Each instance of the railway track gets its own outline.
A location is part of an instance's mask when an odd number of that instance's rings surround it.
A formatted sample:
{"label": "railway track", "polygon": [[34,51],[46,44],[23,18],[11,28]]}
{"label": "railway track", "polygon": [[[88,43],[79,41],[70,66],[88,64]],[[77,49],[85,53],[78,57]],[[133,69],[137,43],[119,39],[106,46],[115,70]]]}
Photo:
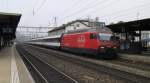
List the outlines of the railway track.
{"label": "railway track", "polygon": [[27,51],[25,50],[27,49],[22,48],[22,47],[18,45],[16,46],[18,51],[23,59],[23,60],[25,63],[27,67],[31,73],[36,83],[80,83],[78,82],[65,74],[49,64],[43,60],[34,56]]}
{"label": "railway track", "polygon": [[[130,62],[123,61],[121,60],[116,60],[118,61],[114,60],[108,61],[92,59],[87,57],[75,56],[71,54],[66,53],[57,51],[56,50],[54,51],[55,50],[46,49],[42,48],[29,45],[25,45],[25,48],[29,48],[28,51],[31,50],[29,51],[36,54],[33,56],[39,57],[43,59],[48,62],[48,58],[51,58],[49,57],[53,56],[65,61],[79,65],[85,68],[93,70],[99,72],[97,73],[102,73],[107,75],[111,77],[111,78],[117,80],[115,81],[109,81],[110,83],[114,83],[118,82],[117,83],[121,82],[126,83],[139,83],[143,82],[145,83],[149,83],[150,79],[149,78],[138,75],[137,75],[123,71],[118,70],[120,69],[115,69],[108,67],[104,65],[100,65],[99,63],[109,63],[107,64],[112,63],[118,65],[123,65],[131,67],[131,66],[137,68],[135,67],[140,68],[139,64],[138,66],[131,64],[130,63]],[[107,80],[103,81],[108,83],[108,81]],[[149,67],[145,67],[148,69],[149,69]],[[104,79],[108,79],[106,78],[104,77]],[[43,56],[40,56],[41,54]],[[53,65],[55,66],[54,63]],[[38,55],[39,53],[40,55]],[[50,54],[51,56],[49,56]],[[120,81],[117,81],[118,80]]]}

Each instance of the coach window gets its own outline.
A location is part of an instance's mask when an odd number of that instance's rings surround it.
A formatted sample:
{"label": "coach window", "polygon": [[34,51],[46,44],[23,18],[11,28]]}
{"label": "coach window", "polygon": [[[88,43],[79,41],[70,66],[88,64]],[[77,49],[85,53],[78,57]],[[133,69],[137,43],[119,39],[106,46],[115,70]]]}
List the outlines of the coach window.
{"label": "coach window", "polygon": [[90,35],[90,39],[97,39],[97,35],[92,33]]}

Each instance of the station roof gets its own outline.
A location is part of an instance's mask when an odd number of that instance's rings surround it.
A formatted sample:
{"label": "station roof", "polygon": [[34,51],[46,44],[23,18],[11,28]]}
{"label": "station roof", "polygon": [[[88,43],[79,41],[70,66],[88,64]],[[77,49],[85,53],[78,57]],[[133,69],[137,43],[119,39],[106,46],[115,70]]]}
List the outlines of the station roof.
{"label": "station roof", "polygon": [[17,26],[21,16],[21,14],[11,13],[4,13],[0,12],[0,24],[7,24],[12,25],[12,24]]}
{"label": "station roof", "polygon": [[112,31],[119,33],[121,33],[123,28],[124,29],[127,31],[139,31],[137,30],[146,31],[150,31],[150,18],[146,18],[148,19],[134,20],[136,21],[123,22],[115,24],[107,25],[107,28],[108,26],[111,30],[112,28]]}
{"label": "station roof", "polygon": [[13,31],[12,35],[15,35],[16,29],[21,17],[21,14],[11,13],[6,13],[0,12],[0,28],[2,32],[2,27],[3,29],[8,27],[12,29]]}

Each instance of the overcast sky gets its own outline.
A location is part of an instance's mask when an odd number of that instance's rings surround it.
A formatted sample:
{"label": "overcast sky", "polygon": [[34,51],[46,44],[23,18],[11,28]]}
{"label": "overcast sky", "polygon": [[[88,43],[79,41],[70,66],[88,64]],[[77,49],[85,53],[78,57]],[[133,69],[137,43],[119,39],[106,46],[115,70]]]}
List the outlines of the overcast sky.
{"label": "overcast sky", "polygon": [[84,19],[89,17],[92,18],[99,17],[99,20],[102,21],[106,22],[108,24],[112,22],[117,23],[115,22],[122,21],[129,21],[139,19],[150,18],[150,0],[0,0],[0,12],[6,12],[21,13],[22,15],[21,21],[20,21],[19,25],[22,26],[46,26],[50,25],[53,26],[54,24],[54,17],[57,17],[57,21],[58,25],[80,18],[80,19]]}

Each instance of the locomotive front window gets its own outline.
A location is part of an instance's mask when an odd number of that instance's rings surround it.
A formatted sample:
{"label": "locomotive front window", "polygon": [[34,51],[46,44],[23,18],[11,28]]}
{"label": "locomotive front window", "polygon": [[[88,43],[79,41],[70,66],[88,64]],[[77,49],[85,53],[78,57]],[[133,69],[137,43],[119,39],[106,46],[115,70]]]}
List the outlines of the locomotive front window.
{"label": "locomotive front window", "polygon": [[97,39],[97,35],[92,33],[90,35],[90,39]]}
{"label": "locomotive front window", "polygon": [[112,34],[100,33],[99,34],[99,39],[102,40],[111,40]]}

